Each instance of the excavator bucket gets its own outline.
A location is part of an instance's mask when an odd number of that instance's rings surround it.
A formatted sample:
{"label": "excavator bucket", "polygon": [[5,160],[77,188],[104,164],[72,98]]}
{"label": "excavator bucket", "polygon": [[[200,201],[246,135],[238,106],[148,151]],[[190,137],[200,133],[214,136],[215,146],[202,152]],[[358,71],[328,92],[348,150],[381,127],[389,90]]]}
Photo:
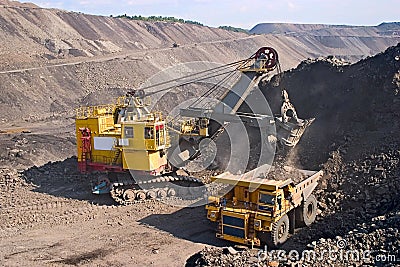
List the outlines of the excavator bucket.
{"label": "excavator bucket", "polygon": [[300,139],[307,127],[311,125],[315,118],[306,119],[302,119],[298,118],[296,111],[294,107],[290,102],[288,94],[285,89],[282,92],[283,103],[281,109],[281,116],[276,116],[275,119],[277,135],[277,138],[282,145],[288,147],[294,147],[298,143]]}
{"label": "excavator bucket", "polygon": [[308,119],[306,120],[300,119],[297,121],[293,123],[294,122],[284,122],[281,117],[276,117],[275,120],[276,124],[277,138],[280,142],[283,145],[289,147],[294,147],[299,141],[305,130],[315,119],[315,118]]}

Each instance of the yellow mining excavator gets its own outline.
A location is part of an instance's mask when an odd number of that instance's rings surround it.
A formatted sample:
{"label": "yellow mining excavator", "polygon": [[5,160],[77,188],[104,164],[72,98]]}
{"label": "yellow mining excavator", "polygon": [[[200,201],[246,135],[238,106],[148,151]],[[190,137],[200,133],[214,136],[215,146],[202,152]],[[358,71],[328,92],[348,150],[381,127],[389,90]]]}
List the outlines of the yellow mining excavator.
{"label": "yellow mining excavator", "polygon": [[[92,192],[97,194],[110,192],[114,200],[121,204],[128,204],[147,199],[180,196],[203,196],[197,189],[204,184],[194,177],[176,175],[175,170],[189,161],[196,159],[200,154],[199,144],[205,140],[216,140],[229,124],[240,121],[260,128],[263,133],[267,135],[270,142],[277,142],[286,147],[292,147],[296,145],[307,126],[311,124],[313,119],[304,120],[298,118],[295,110],[288,97],[287,93],[283,91],[283,103],[280,115],[274,116],[264,111],[266,102],[263,96],[254,92],[254,87],[273,70],[280,71],[277,51],[270,47],[263,47],[247,59],[213,68],[179,79],[173,79],[171,87],[186,85],[205,79],[210,76],[226,75],[226,67],[234,68],[228,73],[239,73],[240,77],[232,87],[226,88],[216,85],[210,88],[194,102],[198,104],[205,101],[210,104],[206,97],[219,100],[216,105],[193,105],[180,109],[178,127],[165,119],[161,113],[149,110],[152,92],[147,94],[149,88],[129,91],[125,96],[119,98],[114,104],[99,106],[78,108],[76,116],[76,129],[78,164],[81,173],[98,173],[98,181]],[[256,102],[262,100],[259,104],[252,105],[251,112],[239,112],[245,101]],[[169,89],[166,81],[149,87],[165,86],[160,90]],[[178,144],[171,144],[171,135],[177,135]],[[277,132],[269,130],[277,128]]]}

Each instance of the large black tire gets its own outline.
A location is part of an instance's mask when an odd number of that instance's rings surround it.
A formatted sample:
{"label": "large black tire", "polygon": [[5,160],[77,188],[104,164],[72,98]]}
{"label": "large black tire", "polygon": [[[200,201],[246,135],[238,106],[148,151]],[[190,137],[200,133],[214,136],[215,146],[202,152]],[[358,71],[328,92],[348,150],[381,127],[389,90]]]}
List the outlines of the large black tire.
{"label": "large black tire", "polygon": [[272,227],[271,232],[265,234],[265,240],[261,240],[269,247],[272,248],[276,248],[285,243],[288,237],[289,231],[289,219],[287,215],[285,214],[280,220],[272,224]]}
{"label": "large black tire", "polygon": [[317,201],[314,195],[311,194],[301,206],[296,209],[296,222],[299,227],[309,226],[314,222],[316,218],[317,208]]}

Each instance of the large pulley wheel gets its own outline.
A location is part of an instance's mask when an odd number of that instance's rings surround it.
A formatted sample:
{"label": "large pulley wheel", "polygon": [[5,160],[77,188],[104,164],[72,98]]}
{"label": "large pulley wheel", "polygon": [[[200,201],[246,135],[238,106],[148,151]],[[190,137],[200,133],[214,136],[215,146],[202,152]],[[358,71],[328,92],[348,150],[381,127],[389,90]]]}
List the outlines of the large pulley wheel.
{"label": "large pulley wheel", "polygon": [[276,248],[284,243],[285,243],[288,238],[289,230],[289,219],[286,213],[280,220],[272,224],[271,232],[267,233],[265,242],[269,247]]}
{"label": "large pulley wheel", "polygon": [[314,195],[311,194],[304,202],[301,206],[297,208],[296,213],[296,221],[299,227],[300,226],[309,226],[314,222],[316,218],[317,208],[317,201]]}
{"label": "large pulley wheel", "polygon": [[258,59],[264,60],[265,62],[264,66],[266,67],[264,68],[275,68],[277,64],[278,60],[278,54],[276,50],[274,48],[270,47],[262,47],[254,54],[254,58],[257,60]]}

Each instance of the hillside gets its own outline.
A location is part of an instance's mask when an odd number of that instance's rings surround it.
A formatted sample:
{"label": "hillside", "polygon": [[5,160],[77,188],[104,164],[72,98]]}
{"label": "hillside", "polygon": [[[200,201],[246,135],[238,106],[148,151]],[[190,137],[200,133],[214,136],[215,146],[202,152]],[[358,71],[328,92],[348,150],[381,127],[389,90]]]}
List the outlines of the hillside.
{"label": "hillside", "polygon": [[312,35],[321,36],[328,34],[328,33],[340,36],[386,36],[391,37],[400,35],[400,22],[392,22],[390,23],[382,23],[376,26],[361,26],[339,25],[315,24],[301,24],[279,23],[262,23],[258,24],[251,29],[249,33],[258,34],[308,34]]}
{"label": "hillside", "polygon": [[[389,46],[396,45],[400,39],[400,22],[393,22],[391,23],[382,23],[376,26],[361,26],[339,25],[311,24],[268,23],[262,23],[258,24],[251,29],[250,33],[254,34],[277,35],[283,36],[287,38],[294,37],[298,39],[301,43],[308,44],[310,51],[321,49],[320,53],[325,50],[329,49],[331,55],[342,56],[349,59],[356,59],[357,55],[371,55],[383,50]],[[312,47],[313,43],[317,47]]]}
{"label": "hillside", "polygon": [[[124,93],[123,89],[113,91],[109,88],[128,88],[137,87],[147,79],[163,69],[183,62],[204,61],[227,63],[246,58],[263,46],[271,46],[277,49],[283,70],[293,68],[304,59],[335,54],[352,61],[377,53],[398,42],[399,37],[387,37],[371,36],[340,38],[340,45],[330,41],[330,37],[285,35],[281,34],[251,35],[191,24],[164,22],[133,21],[128,19],[89,15],[55,9],[45,9],[29,4],[20,4],[15,1],[0,0],[0,7],[0,64],[0,108],[3,122],[15,120],[36,121],[55,116],[72,116],[74,108],[81,105],[110,102],[116,96]],[[174,42],[179,44],[179,48],[171,48]]]}

